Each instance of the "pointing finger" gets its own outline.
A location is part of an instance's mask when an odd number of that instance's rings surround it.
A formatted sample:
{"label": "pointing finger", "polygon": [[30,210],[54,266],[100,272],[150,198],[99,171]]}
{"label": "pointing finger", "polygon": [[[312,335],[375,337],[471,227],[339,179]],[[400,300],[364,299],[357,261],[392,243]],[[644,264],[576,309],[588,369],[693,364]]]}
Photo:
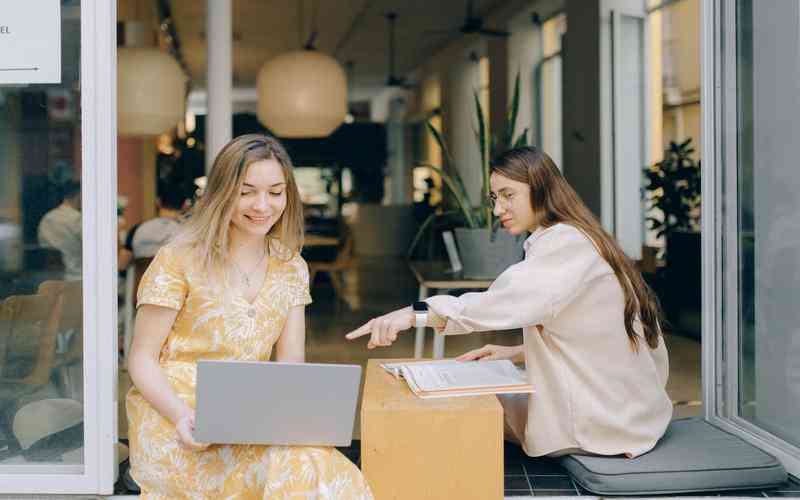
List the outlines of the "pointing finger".
{"label": "pointing finger", "polygon": [[357,329],[352,331],[345,336],[347,340],[352,340],[357,338],[371,333],[371,327],[374,320],[370,320],[370,321],[366,323]]}

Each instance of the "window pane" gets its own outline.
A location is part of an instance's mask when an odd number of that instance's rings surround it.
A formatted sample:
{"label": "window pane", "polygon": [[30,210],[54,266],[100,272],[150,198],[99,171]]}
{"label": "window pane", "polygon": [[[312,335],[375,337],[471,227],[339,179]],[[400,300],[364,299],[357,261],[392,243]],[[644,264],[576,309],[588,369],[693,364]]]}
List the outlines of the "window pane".
{"label": "window pane", "polygon": [[739,414],[794,445],[800,444],[800,342],[800,312],[796,292],[800,279],[800,199],[800,171],[797,167],[797,139],[800,135],[800,102],[797,98],[800,61],[797,57],[800,37],[800,3],[796,0],[776,0],[767,8],[752,0],[739,0],[737,11],[738,104],[739,254],[740,335],[739,350]]}
{"label": "window pane", "polygon": [[51,465],[79,465],[83,463],[82,326],[82,274],[80,86],[80,1],[61,0],[61,84],[0,85],[0,257],[0,475],[4,466],[26,464],[42,466],[38,473],[65,472]]}

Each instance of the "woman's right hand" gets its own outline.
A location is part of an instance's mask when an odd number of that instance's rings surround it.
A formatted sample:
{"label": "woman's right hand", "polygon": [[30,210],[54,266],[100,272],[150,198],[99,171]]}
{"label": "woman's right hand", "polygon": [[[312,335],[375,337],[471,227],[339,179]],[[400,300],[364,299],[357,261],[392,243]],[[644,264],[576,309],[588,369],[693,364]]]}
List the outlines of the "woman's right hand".
{"label": "woman's right hand", "polygon": [[489,344],[481,348],[467,352],[456,358],[457,361],[478,361],[499,360],[508,359],[512,361],[519,361],[523,356],[522,345],[514,346],[507,346],[493,345]]}
{"label": "woman's right hand", "polygon": [[189,410],[177,419],[175,425],[178,437],[179,445],[183,448],[190,451],[201,451],[207,449],[209,445],[207,444],[198,443],[193,437],[193,433],[195,429],[195,414],[194,410]]}

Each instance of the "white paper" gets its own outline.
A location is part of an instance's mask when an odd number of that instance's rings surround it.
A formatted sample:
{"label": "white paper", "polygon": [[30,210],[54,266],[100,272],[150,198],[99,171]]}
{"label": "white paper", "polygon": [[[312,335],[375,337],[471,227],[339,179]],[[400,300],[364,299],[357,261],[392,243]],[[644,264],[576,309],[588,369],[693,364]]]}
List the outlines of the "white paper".
{"label": "white paper", "polygon": [[511,386],[528,384],[525,375],[508,360],[468,362],[461,362],[453,360],[440,360],[442,361],[388,363],[382,364],[383,368],[396,376],[401,376],[405,378],[411,389],[415,392],[439,391],[464,388],[474,389]]}
{"label": "white paper", "polygon": [[60,0],[31,0],[17,1],[3,0],[0,12],[0,84],[61,83],[61,23]]}
{"label": "white paper", "polygon": [[455,242],[452,231],[444,231],[442,235],[451,266],[451,272],[456,273],[460,272],[463,268],[460,259]]}

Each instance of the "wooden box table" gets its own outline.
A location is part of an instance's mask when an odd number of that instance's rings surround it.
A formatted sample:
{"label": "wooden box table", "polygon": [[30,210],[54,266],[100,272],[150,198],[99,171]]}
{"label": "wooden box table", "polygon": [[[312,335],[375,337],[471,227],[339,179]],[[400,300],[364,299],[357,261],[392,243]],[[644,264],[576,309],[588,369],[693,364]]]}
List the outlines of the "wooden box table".
{"label": "wooden box table", "polygon": [[503,411],[495,395],[434,399],[421,399],[414,395],[403,380],[396,378],[380,367],[380,363],[403,361],[370,359],[368,364],[361,413],[361,461],[363,473],[378,500],[424,500],[429,499],[490,500],[503,498],[504,455],[503,450]]}

